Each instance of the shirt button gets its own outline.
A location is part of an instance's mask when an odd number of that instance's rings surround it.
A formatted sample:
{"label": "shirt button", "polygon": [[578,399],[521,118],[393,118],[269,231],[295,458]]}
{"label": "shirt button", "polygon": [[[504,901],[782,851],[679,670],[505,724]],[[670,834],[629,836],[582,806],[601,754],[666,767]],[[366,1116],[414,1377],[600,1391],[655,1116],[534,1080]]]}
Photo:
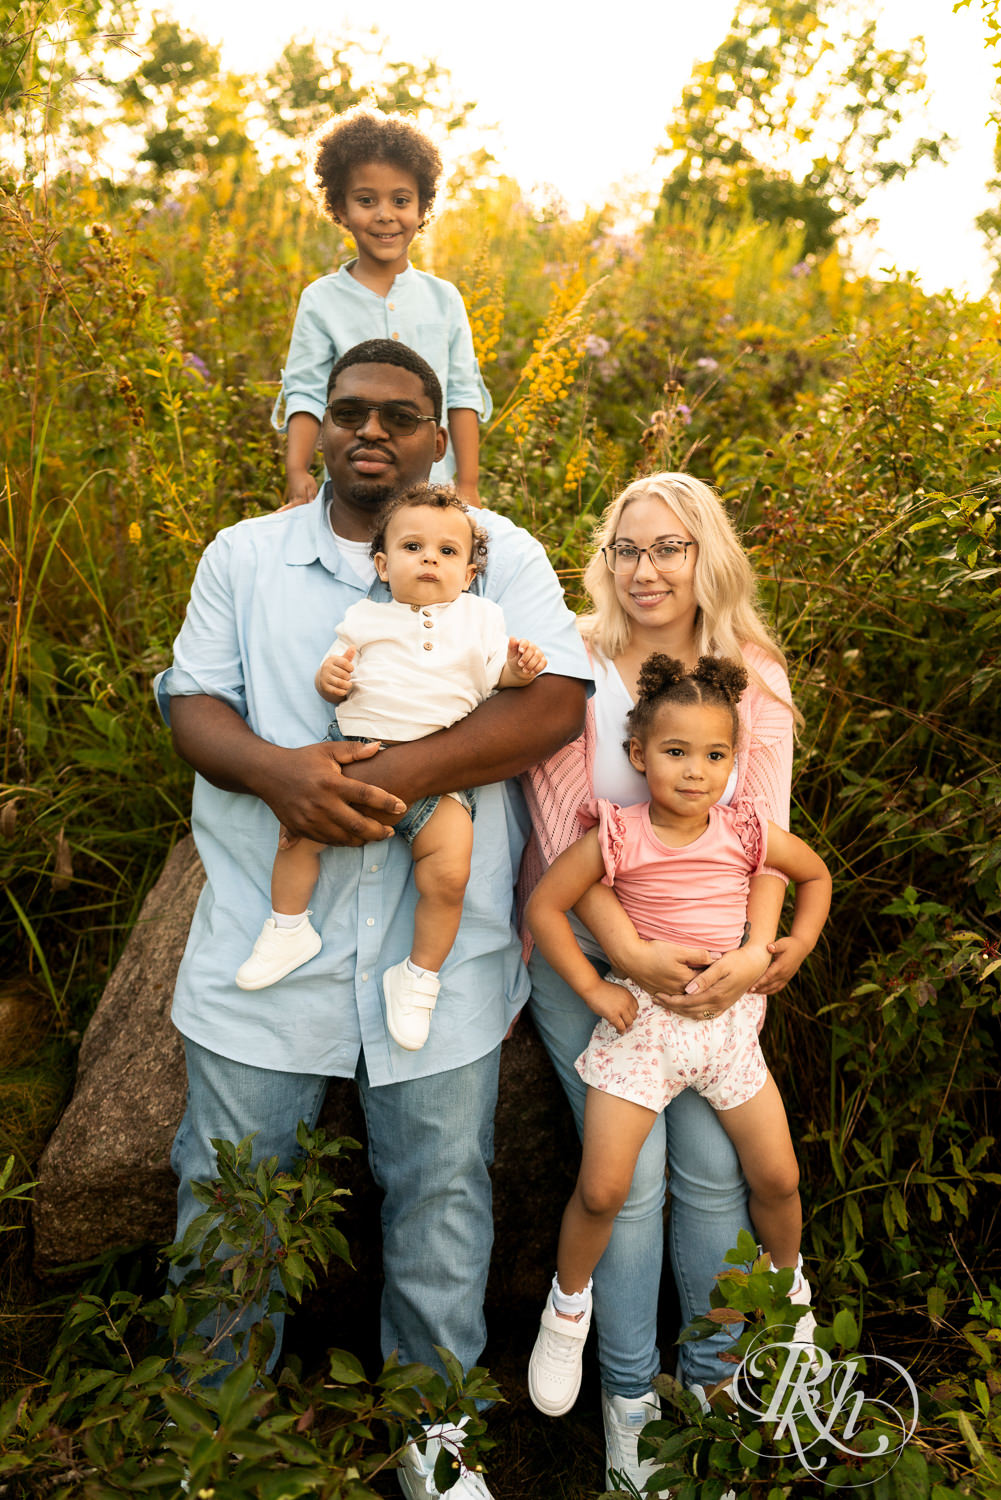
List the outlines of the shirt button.
{"label": "shirt button", "polygon": [[399,340],[400,336],[398,332],[394,331],[392,335],[393,340]]}
{"label": "shirt button", "polygon": [[389,302],[388,306],[389,310],[395,310],[395,304]]}
{"label": "shirt button", "polygon": [[431,612],[427,609],[423,609],[421,612],[425,618],[431,618]]}
{"label": "shirt button", "polygon": [[429,641],[425,641],[423,644],[423,648],[425,651],[429,651],[433,649],[433,644]]}
{"label": "shirt button", "polygon": [[434,628],[434,621],[426,619],[423,623],[424,624],[424,628],[429,629]]}
{"label": "shirt button", "polygon": [[369,978],[368,972],[364,972],[360,975],[363,982],[367,982]]}
{"label": "shirt button", "polygon": [[366,925],[369,927],[375,926],[375,919],[371,917],[367,919]]}
{"label": "shirt button", "polygon": [[378,872],[380,868],[377,864],[373,864],[370,868],[370,872],[374,873]]}

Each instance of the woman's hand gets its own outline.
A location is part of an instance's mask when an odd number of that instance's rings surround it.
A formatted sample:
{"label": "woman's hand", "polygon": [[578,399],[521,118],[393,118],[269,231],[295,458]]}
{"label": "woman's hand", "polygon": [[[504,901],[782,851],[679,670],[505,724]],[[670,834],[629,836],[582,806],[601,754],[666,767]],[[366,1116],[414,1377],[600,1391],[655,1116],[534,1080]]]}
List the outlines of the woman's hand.
{"label": "woman's hand", "polygon": [[707,949],[692,948],[664,940],[643,940],[636,937],[633,943],[617,945],[614,953],[609,951],[608,956],[617,972],[624,974],[653,996],[682,994],[720,955]]}
{"label": "woman's hand", "polygon": [[749,991],[759,993],[762,989],[758,982],[769,965],[769,951],[765,946],[747,945],[727,953],[692,978],[681,993],[651,992],[655,1001],[676,1014],[692,1019],[715,1019]]}

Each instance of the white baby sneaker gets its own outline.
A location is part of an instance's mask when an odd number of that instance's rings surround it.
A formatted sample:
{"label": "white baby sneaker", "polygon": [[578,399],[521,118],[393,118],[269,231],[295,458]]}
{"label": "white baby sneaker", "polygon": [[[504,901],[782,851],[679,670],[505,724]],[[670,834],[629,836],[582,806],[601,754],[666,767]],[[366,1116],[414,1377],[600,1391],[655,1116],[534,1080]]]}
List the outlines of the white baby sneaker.
{"label": "white baby sneaker", "polygon": [[431,1013],[435,1006],[440,987],[440,980],[428,974],[414,974],[406,959],[384,972],[382,983],[386,1007],[387,1025],[391,1038],[405,1050],[416,1051],[423,1047],[429,1035]]}
{"label": "white baby sneaker", "polygon": [[250,956],[237,971],[235,982],[239,988],[249,991],[259,990],[277,982],[314,957],[322,946],[322,940],[311,924],[308,912],[298,926],[291,928],[279,928],[271,916],[266,920]]}
{"label": "white baby sneaker", "polygon": [[539,1332],[529,1362],[528,1387],[531,1400],[540,1411],[551,1416],[561,1416],[573,1406],[579,1391],[582,1377],[583,1350],[591,1322],[592,1307],[590,1303],[579,1321],[559,1316],[555,1310],[551,1291],[542,1314]]}

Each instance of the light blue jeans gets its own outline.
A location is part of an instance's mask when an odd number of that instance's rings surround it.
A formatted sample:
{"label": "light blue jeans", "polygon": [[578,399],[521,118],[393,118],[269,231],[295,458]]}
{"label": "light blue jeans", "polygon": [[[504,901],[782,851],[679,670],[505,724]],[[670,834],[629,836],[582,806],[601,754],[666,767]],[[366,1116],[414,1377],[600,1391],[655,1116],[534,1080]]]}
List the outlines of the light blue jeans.
{"label": "light blue jeans", "polygon": [[[638,1159],[629,1197],[616,1219],[611,1239],[594,1274],[594,1299],[598,1355],[603,1387],[609,1394],[635,1398],[648,1392],[661,1364],[657,1343],[657,1306],[662,1265],[665,1162],[670,1169],[671,1200],[669,1243],[683,1326],[708,1311],[710,1290],[741,1228],[749,1228],[746,1185],[735,1150],[708,1102],[692,1090],[685,1090],[658,1116]],[[536,950],[529,965],[532,982],[531,1014],[572,1108],[579,1135],[582,1127],[586,1087],[572,1064],[587,1045],[597,1017]],[[732,1336],[725,1331],[711,1339],[683,1344],[679,1349],[680,1377],[686,1384],[712,1385],[730,1372],[718,1356],[732,1345]]]}
{"label": "light blue jeans", "polygon": [[[384,1194],[382,1210],[384,1287],[381,1308],[381,1344],[384,1357],[397,1350],[401,1363],[420,1361],[442,1370],[435,1343],[450,1349],[466,1370],[478,1362],[487,1337],[483,1305],[493,1234],[490,1177],[500,1046],[485,1057],[449,1072],[374,1088],[369,1083],[362,1059],[356,1076],[368,1132],[368,1155],[373,1176]],[[301,1154],[294,1136],[300,1118],[314,1128],[328,1084],[325,1076],[280,1073],[228,1060],[185,1038],[188,1079],[188,1103],[173,1146],[171,1163],[179,1179],[177,1239],[202,1210],[190,1191],[191,1181],[210,1181],[217,1175],[211,1137],[238,1141],[255,1130],[254,1163],[275,1155],[285,1169]],[[272,1369],[280,1351],[283,1318],[276,1318],[276,1345],[268,1367]],[[260,1309],[251,1309],[240,1326],[247,1327],[260,1318]],[[220,1357],[234,1359],[232,1344],[220,1345]],[[204,1324],[199,1331],[211,1337],[216,1327]],[[182,1273],[172,1268],[171,1279],[176,1283]]]}

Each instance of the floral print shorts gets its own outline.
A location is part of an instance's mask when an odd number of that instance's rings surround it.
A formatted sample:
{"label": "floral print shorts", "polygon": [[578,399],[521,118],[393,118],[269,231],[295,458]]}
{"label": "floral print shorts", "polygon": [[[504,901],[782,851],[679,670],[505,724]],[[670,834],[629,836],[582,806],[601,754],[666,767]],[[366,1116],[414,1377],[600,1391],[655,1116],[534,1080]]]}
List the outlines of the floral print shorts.
{"label": "floral print shorts", "polygon": [[638,999],[639,1011],[627,1031],[620,1035],[607,1019],[598,1021],[588,1046],[574,1066],[587,1085],[641,1105],[658,1113],[685,1088],[695,1088],[717,1111],[731,1109],[750,1100],[763,1086],[768,1075],[758,1036],[766,1004],[765,997],[748,993],[714,1020],[685,1019],[656,1004],[647,993],[632,981],[609,977],[609,982],[622,984]]}

